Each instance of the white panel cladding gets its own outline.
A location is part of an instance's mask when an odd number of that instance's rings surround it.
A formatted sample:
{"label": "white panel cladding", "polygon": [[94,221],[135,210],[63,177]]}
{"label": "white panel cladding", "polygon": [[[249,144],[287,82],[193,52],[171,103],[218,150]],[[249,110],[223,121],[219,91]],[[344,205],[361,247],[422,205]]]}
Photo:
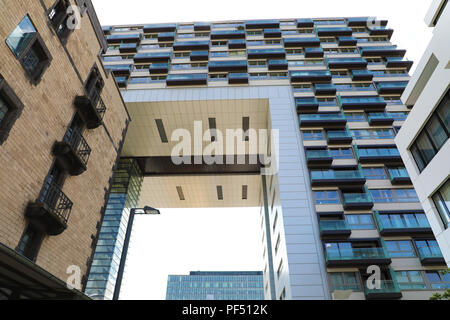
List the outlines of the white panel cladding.
{"label": "white panel cladding", "polygon": [[[300,134],[298,117],[296,113],[293,93],[290,86],[247,86],[243,87],[193,88],[178,88],[138,90],[123,90],[123,97],[126,103],[141,102],[170,101],[220,100],[245,99],[269,99],[270,119],[269,127],[279,130],[279,153],[278,174],[273,177],[272,187],[269,191],[269,182],[272,178],[267,176],[269,210],[275,280],[276,298],[278,299],[285,288],[285,299],[330,299],[326,276],[326,271],[319,231],[318,223],[313,203],[308,171],[306,166],[303,146]],[[283,261],[283,268],[278,276],[277,271],[281,261]],[[281,239],[279,247],[275,250],[278,234]],[[276,211],[279,216],[275,222]],[[274,204],[271,203],[275,192]],[[271,154],[274,156],[274,147]]]}

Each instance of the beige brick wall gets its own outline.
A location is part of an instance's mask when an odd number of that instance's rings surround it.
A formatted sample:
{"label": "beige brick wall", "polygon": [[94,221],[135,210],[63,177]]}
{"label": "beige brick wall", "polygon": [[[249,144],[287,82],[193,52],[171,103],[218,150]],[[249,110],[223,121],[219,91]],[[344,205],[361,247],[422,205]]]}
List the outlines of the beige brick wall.
{"label": "beige brick wall", "polygon": [[[36,199],[53,161],[51,149],[55,140],[61,140],[75,111],[73,101],[76,95],[83,94],[82,84],[77,76],[61,43],[49,26],[45,12],[39,0],[24,0],[18,1],[0,0],[0,73],[12,88],[24,105],[23,112],[12,128],[9,137],[0,148],[0,242],[14,249],[17,245],[26,225],[24,214],[27,203]],[[92,150],[86,172],[79,176],[66,178],[63,191],[74,203],[68,223],[68,228],[61,235],[44,238],[36,263],[61,279],[66,280],[66,270],[69,265],[79,265],[84,275],[87,269],[86,262],[92,252],[92,234],[97,235],[96,223],[101,220],[101,208],[104,204],[104,196],[117,154],[107,134],[107,128],[113,140],[115,148],[119,148],[127,118],[127,114],[112,76],[106,77],[101,66],[101,62],[97,56],[101,48],[87,13],[81,20],[81,29],[73,31],[66,46],[84,82],[94,63],[97,63],[105,81],[102,97],[107,107],[104,122],[106,127],[85,131],[84,135]],[[51,54],[53,59],[38,85],[33,87],[25,75],[23,68],[7,46],[5,40],[25,15],[27,12]],[[54,0],[44,0],[44,4],[49,7],[53,4]]]}

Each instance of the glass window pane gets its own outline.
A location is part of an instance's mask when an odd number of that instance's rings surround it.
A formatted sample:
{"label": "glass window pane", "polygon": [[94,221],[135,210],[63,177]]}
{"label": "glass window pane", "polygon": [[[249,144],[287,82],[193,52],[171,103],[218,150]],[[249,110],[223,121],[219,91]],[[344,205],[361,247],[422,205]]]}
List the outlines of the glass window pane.
{"label": "glass window pane", "polygon": [[438,149],[440,149],[446,141],[448,138],[447,134],[445,130],[442,126],[439,120],[436,115],[434,115],[427,124],[426,129],[428,132],[433,142]]}
{"label": "glass window pane", "polygon": [[425,132],[422,132],[419,136],[416,143],[419,150],[424,160],[428,163],[432,160],[435,155],[435,151],[434,148]]}
{"label": "glass window pane", "polygon": [[16,57],[20,57],[24,50],[28,45],[32,39],[33,39],[37,32],[27,14],[13,31],[7,39],[6,42],[10,48],[16,56]]}
{"label": "glass window pane", "polygon": [[447,131],[450,131],[450,93],[449,91],[441,102],[439,108],[438,106],[437,112],[439,115],[439,116],[444,123],[447,129]]}

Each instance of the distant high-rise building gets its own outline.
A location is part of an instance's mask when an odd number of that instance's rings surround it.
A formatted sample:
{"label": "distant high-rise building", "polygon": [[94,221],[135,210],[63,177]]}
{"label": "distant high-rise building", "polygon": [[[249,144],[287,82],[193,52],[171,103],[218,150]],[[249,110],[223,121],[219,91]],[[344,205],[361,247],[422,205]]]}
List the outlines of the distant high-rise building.
{"label": "distant high-rise building", "polygon": [[450,7],[447,0],[434,0],[424,20],[429,27],[434,27],[433,37],[415,71],[402,97],[403,102],[412,110],[397,137],[396,142],[406,167],[442,252],[448,266],[450,266],[450,124],[450,47],[447,40],[450,27]]}
{"label": "distant high-rise building", "polygon": [[207,272],[196,271],[192,272],[188,275],[169,275],[166,296],[166,300],[264,300],[263,272],[259,271]]}

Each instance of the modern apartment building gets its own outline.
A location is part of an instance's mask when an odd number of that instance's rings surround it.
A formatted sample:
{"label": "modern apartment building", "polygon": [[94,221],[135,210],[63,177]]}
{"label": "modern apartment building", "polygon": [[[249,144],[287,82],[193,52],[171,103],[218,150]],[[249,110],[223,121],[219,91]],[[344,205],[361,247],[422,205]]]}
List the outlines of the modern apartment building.
{"label": "modern apartment building", "polygon": [[169,275],[168,279],[166,295],[166,300],[264,300],[263,272],[259,271],[241,271],[225,272],[215,271],[213,272],[191,271],[189,275]]}
{"label": "modern apartment building", "polygon": [[433,37],[417,67],[415,72],[402,97],[403,102],[412,109],[410,115],[396,138],[396,142],[422,205],[448,266],[450,266],[450,166],[449,158],[450,154],[450,90],[450,48],[446,40],[450,24],[450,8],[447,1],[434,0],[425,20],[429,27],[434,27]]}
{"label": "modern apartment building", "polygon": [[[42,0],[12,1],[0,0],[0,139],[0,183],[2,190],[0,197],[1,208],[0,221],[0,299],[88,299],[83,293],[97,240],[111,179],[112,171],[120,152],[129,117],[114,78],[103,69],[101,54],[107,50],[107,44],[97,17],[90,1]],[[78,9],[79,19],[74,21],[73,11]],[[69,289],[66,284],[70,284],[75,289]]]}
{"label": "modern apartment building", "polygon": [[[112,26],[103,28],[109,46],[102,60],[115,77],[132,119],[121,156],[135,162],[143,175],[138,207],[149,205],[156,208],[216,207],[261,207],[261,244],[264,249],[264,293],[266,299],[427,299],[432,293],[449,287],[449,278],[440,272],[447,267],[394,140],[411,109],[399,99],[410,79],[408,73],[413,63],[403,58],[406,51],[391,43],[392,29],[387,27],[387,22],[365,17],[352,18],[228,21]],[[203,138],[200,142],[189,144],[184,153],[188,161],[176,165],[171,157],[181,139],[176,129]],[[226,129],[242,129],[232,140],[245,145],[243,149],[219,149]],[[263,147],[255,149],[250,130],[267,131]],[[380,286],[375,288],[366,282],[374,265],[379,274]],[[215,146],[213,154],[219,161],[211,163],[201,155]],[[229,163],[219,160],[243,154],[245,161]],[[250,161],[261,154],[264,161]]]}

